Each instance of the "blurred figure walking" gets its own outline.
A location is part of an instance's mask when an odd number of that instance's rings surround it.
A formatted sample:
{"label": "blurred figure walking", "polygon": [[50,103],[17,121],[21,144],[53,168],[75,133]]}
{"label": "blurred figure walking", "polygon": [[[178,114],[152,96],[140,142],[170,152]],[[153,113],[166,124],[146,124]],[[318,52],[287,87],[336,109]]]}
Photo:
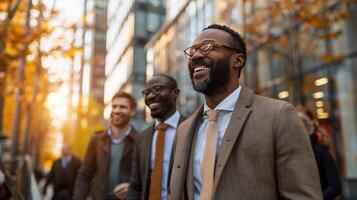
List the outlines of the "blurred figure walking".
{"label": "blurred figure walking", "polygon": [[334,160],[328,150],[328,146],[324,144],[319,143],[318,141],[322,141],[321,136],[318,130],[319,130],[318,123],[316,123],[316,119],[310,117],[314,117],[313,114],[306,109],[301,109],[301,108],[297,110],[298,115],[302,121],[310,137],[311,142],[319,172],[321,186],[323,193],[324,200],[332,200],[339,196],[341,193],[342,188],[340,178],[336,164]]}
{"label": "blurred figure walking", "polygon": [[81,163],[80,159],[72,155],[70,145],[64,145],[62,149],[62,154],[60,158],[54,161],[51,169],[48,175],[44,188],[43,193],[46,194],[47,188],[52,183],[54,192],[52,200],[71,200],[73,193],[74,186],[77,174],[80,167]]}

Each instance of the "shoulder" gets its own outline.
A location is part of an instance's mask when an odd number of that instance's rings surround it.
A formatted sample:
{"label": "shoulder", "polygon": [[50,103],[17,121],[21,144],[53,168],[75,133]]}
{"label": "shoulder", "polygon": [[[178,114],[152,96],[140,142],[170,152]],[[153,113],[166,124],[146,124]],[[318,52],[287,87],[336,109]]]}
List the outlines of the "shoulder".
{"label": "shoulder", "polygon": [[101,136],[107,134],[107,129],[105,129],[103,130],[95,131],[93,135],[94,136]]}
{"label": "shoulder", "polygon": [[53,161],[53,165],[56,165],[61,163],[61,158],[59,158]]}
{"label": "shoulder", "polygon": [[237,101],[235,109],[244,109],[244,107],[251,109],[252,111],[257,113],[266,115],[267,114],[271,115],[272,114],[278,113],[286,107],[288,107],[289,103],[284,101],[271,98],[263,96],[256,94],[250,89],[246,87],[242,86],[238,101]]}
{"label": "shoulder", "polygon": [[152,134],[154,131],[154,125],[151,125],[139,134],[138,133],[137,141],[138,139],[139,143],[142,143],[144,141],[151,140],[151,138],[153,134]]}
{"label": "shoulder", "polygon": [[131,125],[131,130],[129,134],[130,137],[135,140],[136,139],[138,138],[139,134],[137,130],[132,126]]}
{"label": "shoulder", "polygon": [[293,107],[291,104],[285,101],[275,99],[259,95],[255,94],[254,93],[254,97],[253,106],[265,109],[274,110],[278,111],[283,109],[286,107]]}
{"label": "shoulder", "polygon": [[102,130],[98,131],[94,132],[95,133],[91,136],[91,140],[98,140],[107,136],[107,130]]}
{"label": "shoulder", "polygon": [[285,116],[294,116],[295,114],[295,109],[293,105],[285,101],[274,99],[271,98],[258,95],[254,95],[253,100],[251,107],[253,112],[257,114],[266,118],[268,117],[273,118],[277,120],[279,119],[283,120]]}
{"label": "shoulder", "polygon": [[92,135],[90,138],[87,148],[87,150],[91,150],[89,151],[95,150],[92,148],[96,148],[98,146],[98,142],[99,143],[110,141],[105,138],[108,138],[107,130],[102,130],[104,131],[98,131],[93,134]]}
{"label": "shoulder", "polygon": [[72,159],[77,162],[81,162],[80,158],[74,155],[72,155]]}

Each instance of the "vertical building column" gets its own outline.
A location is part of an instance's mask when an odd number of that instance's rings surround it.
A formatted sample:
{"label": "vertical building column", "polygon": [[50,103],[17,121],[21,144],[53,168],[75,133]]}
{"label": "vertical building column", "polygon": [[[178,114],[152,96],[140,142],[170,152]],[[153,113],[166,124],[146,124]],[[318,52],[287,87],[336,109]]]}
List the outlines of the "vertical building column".
{"label": "vertical building column", "polygon": [[357,34],[357,21],[355,20],[357,17],[357,4],[353,4],[352,6],[349,6],[349,17],[344,24],[343,31],[344,34],[347,52],[354,55],[345,62],[345,66],[340,67],[336,75],[336,83],[339,103],[340,107],[341,123],[341,129],[343,133],[341,138],[344,143],[344,149],[340,149],[345,152],[345,174],[346,180],[344,186],[344,194],[347,199],[357,199],[357,104],[356,106],[357,98],[357,81],[355,77],[357,77],[357,45],[357,38],[355,37]]}

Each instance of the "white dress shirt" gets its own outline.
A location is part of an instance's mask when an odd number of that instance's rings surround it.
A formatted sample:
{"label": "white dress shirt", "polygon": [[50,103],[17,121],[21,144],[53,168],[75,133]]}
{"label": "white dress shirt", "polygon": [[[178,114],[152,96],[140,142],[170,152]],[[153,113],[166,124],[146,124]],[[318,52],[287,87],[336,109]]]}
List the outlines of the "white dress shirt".
{"label": "white dress shirt", "polygon": [[[208,120],[207,116],[204,114],[199,124],[199,128],[197,134],[194,156],[193,172],[194,186],[194,199],[199,200],[202,187],[202,174],[201,165],[203,157],[205,146],[206,134],[207,130]],[[241,88],[240,86],[235,90],[216,106],[214,109],[219,111],[217,120],[218,134],[218,138],[216,152],[216,158],[219,153],[223,138],[229,123],[237,101],[240,94]],[[204,107],[204,113],[210,109],[205,102]]]}
{"label": "white dress shirt", "polygon": [[71,160],[72,158],[72,156],[70,155],[66,155],[68,156],[63,156],[61,159],[61,164],[62,168],[66,168]]}
{"label": "white dress shirt", "polygon": [[129,127],[123,135],[119,138],[115,138],[112,136],[113,132],[112,134],[112,130],[113,129],[109,128],[107,133],[110,138],[112,143],[117,144],[121,143],[124,139],[124,138],[130,134],[131,130],[131,126],[129,126]]}
{"label": "white dress shirt", "polygon": [[[167,188],[168,174],[173,143],[175,138],[177,128],[179,123],[180,115],[178,111],[176,111],[176,112],[163,122],[161,122],[165,124],[169,125],[165,133],[164,154],[162,173],[162,187],[161,198],[162,200],[166,200],[167,192]],[[153,168],[154,166],[156,141],[157,139],[158,132],[159,131],[155,130],[152,142],[151,155],[150,174],[152,175]],[[162,123],[155,119],[155,127],[160,123]]]}

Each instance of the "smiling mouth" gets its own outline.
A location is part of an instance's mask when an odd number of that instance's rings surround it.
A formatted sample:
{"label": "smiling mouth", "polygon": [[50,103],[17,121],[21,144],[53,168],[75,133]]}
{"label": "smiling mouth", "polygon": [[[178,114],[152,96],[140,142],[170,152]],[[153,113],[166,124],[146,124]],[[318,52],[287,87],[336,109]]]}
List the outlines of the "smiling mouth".
{"label": "smiling mouth", "polygon": [[209,68],[203,65],[201,65],[199,66],[194,67],[194,72],[193,70],[194,73],[204,70]]}
{"label": "smiling mouth", "polygon": [[192,78],[195,79],[199,79],[206,75],[207,70],[209,70],[209,67],[208,67],[204,65],[197,65],[199,66],[195,66],[192,73]]}
{"label": "smiling mouth", "polygon": [[120,120],[122,118],[119,116],[114,116],[113,115],[112,120]]}
{"label": "smiling mouth", "polygon": [[154,102],[156,103],[153,103],[149,104],[149,108],[152,110],[154,110],[160,107],[160,103]]}

